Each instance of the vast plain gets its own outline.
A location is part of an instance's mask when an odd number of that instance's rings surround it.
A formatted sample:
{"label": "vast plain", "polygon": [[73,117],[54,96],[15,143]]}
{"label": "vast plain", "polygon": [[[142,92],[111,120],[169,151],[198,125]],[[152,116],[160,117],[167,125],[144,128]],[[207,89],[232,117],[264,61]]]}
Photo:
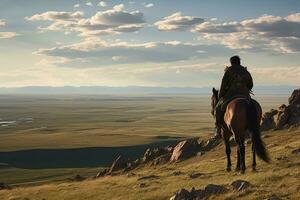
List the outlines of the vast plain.
{"label": "vast plain", "polygon": [[[186,137],[203,137],[213,134],[213,118],[210,113],[210,95],[176,95],[151,94],[147,95],[0,95],[1,120],[0,125],[0,181],[16,186],[25,185],[36,185],[48,183],[54,181],[62,181],[76,174],[86,176],[95,175],[101,167],[107,167],[118,154],[122,153],[134,158],[140,156],[148,146],[158,146],[175,142]],[[255,97],[262,105],[264,111],[277,107],[287,101],[287,95],[259,95]]]}

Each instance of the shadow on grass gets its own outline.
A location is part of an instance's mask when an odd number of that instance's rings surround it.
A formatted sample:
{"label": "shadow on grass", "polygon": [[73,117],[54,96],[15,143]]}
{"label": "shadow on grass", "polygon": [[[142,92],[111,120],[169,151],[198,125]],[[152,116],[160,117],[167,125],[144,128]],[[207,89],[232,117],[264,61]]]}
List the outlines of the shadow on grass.
{"label": "shadow on grass", "polygon": [[168,140],[142,145],[131,146],[123,147],[89,147],[85,148],[63,149],[41,149],[23,150],[7,152],[0,152],[0,163],[8,167],[22,168],[27,169],[38,169],[61,168],[76,168],[99,167],[106,167],[110,166],[113,161],[117,156],[121,154],[128,157],[132,159],[136,159],[142,156],[146,149],[149,148],[161,147],[169,145],[175,145],[179,140]]}

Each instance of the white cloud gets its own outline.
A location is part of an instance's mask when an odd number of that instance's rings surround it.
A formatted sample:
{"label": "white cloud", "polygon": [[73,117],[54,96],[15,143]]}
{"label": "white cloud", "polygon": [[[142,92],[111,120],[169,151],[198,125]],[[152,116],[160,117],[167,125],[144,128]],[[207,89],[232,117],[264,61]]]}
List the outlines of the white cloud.
{"label": "white cloud", "polygon": [[[0,31],[0,39],[7,39],[12,38],[19,35],[18,33],[14,32],[9,32],[5,31],[5,32]],[[0,27],[2,26],[6,26],[6,21],[2,19],[0,19]]]}
{"label": "white cloud", "polygon": [[98,5],[98,6],[102,7],[106,7],[107,5],[108,4],[104,1],[100,1]]}
{"label": "white cloud", "polygon": [[92,2],[88,2],[84,5],[89,6],[93,6]]}
{"label": "white cloud", "polygon": [[0,32],[0,39],[7,39],[12,38],[19,35],[18,33],[12,32]]}
{"label": "white cloud", "polygon": [[[158,63],[171,62],[190,59],[194,57],[201,58],[206,58],[214,54],[214,56],[224,54],[224,48],[217,46],[183,43],[177,41],[163,42],[134,43],[123,42],[119,41],[115,42],[109,42],[93,38],[89,38],[81,42],[70,45],[61,46],[45,49],[40,49],[34,54],[56,57],[64,57],[69,59],[78,58],[83,59],[95,66],[96,65],[101,66],[109,64],[112,59],[116,62],[126,60],[126,63],[145,63],[143,62]],[[201,50],[202,54],[198,54]],[[88,67],[88,63],[84,66]]]}
{"label": "white cloud", "polygon": [[285,17],[268,15],[264,15],[257,18],[249,19],[238,22],[232,22],[218,23],[215,21],[206,22],[198,25],[194,27],[193,31],[201,33],[203,38],[209,39],[213,41],[220,42],[224,45],[230,48],[235,49],[245,49],[257,51],[258,50],[271,50],[280,52],[285,53],[289,53],[300,52],[300,13],[295,13]]}
{"label": "white cloud", "polygon": [[6,22],[4,20],[0,19],[0,26],[5,26],[6,24]]}
{"label": "white cloud", "polygon": [[61,12],[53,11],[50,11],[34,15],[30,17],[26,17],[24,18],[30,21],[42,20],[49,21],[75,21],[82,18],[84,14],[84,13],[80,11],[72,12]]}
{"label": "white cloud", "polygon": [[72,7],[77,8],[81,7],[80,6],[80,4],[76,4]]}
{"label": "white cloud", "polygon": [[154,6],[154,4],[152,3],[143,3],[143,6],[146,8],[150,8]]}
{"label": "white cloud", "polygon": [[201,18],[200,18],[192,16],[182,16],[181,12],[177,12],[173,14],[164,18],[163,19],[163,20],[156,22],[155,25],[159,30],[166,31],[181,31],[188,30],[192,29],[195,25],[203,23],[205,21]]}
{"label": "white cloud", "polygon": [[77,32],[81,36],[87,37],[92,36],[112,34],[118,34],[128,32],[136,32],[142,28],[145,21],[143,13],[136,11],[128,12],[124,10],[124,4],[118,4],[111,9],[104,11],[98,12],[94,15],[89,18],[84,18],[84,13],[79,11],[73,12],[60,12],[50,11],[43,13],[34,15],[30,17],[26,17],[26,19],[32,21],[36,20],[40,20],[53,21],[53,23],[46,27],[38,27],[42,31],[61,31],[66,33]]}

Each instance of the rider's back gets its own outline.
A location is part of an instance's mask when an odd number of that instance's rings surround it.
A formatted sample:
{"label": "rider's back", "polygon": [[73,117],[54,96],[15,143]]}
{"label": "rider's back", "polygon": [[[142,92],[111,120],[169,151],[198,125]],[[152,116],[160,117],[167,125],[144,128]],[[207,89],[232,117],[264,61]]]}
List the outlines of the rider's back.
{"label": "rider's back", "polygon": [[247,68],[240,65],[235,65],[228,67],[225,69],[225,73],[222,82],[220,90],[220,94],[219,97],[232,97],[237,95],[248,96],[253,86],[253,82],[252,78],[250,74],[247,70]]}

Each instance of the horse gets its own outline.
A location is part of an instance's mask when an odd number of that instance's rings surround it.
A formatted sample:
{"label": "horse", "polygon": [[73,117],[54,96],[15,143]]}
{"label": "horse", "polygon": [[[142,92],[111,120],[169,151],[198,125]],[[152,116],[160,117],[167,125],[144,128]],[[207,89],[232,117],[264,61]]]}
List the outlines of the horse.
{"label": "horse", "polygon": [[[252,145],[252,155],[253,159],[252,166],[252,170],[256,172],[256,153],[259,158],[268,163],[270,162],[270,159],[264,143],[261,138],[260,127],[260,123],[262,116],[262,109],[258,102],[252,99],[245,97],[235,97],[228,103],[223,119],[221,130],[222,130],[221,135],[224,141],[225,145],[225,149],[227,157],[227,166],[226,170],[231,172],[231,160],[230,156],[231,152],[230,141],[230,137],[233,136],[237,145],[237,160],[236,171],[240,171],[240,173],[244,174],[246,169],[245,162],[245,140],[247,133],[251,135]],[[212,90],[213,94],[211,98],[212,114],[215,115],[214,112],[216,105],[218,101],[218,95],[219,91],[214,88]]]}

